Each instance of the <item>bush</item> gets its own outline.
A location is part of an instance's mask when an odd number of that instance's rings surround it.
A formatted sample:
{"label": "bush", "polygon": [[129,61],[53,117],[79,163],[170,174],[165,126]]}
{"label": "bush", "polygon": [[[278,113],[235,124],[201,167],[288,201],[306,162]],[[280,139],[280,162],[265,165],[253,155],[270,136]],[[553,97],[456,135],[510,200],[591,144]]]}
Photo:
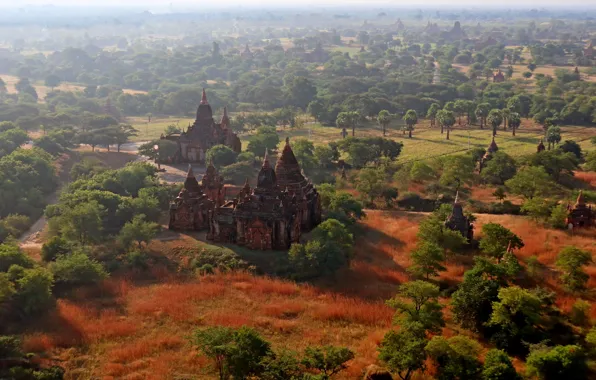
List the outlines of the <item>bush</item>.
{"label": "bush", "polygon": [[223,176],[225,183],[237,185],[241,185],[245,183],[246,179],[254,177],[255,170],[253,164],[248,162],[240,162],[224,167],[220,172],[221,176]]}
{"label": "bush", "polygon": [[217,269],[223,270],[242,269],[247,267],[247,263],[241,259],[239,255],[228,249],[209,246],[207,247],[200,247],[197,252],[193,252],[194,257],[191,263],[192,267],[199,270],[207,265]]}
{"label": "bush", "polygon": [[224,145],[215,145],[208,150],[206,154],[207,161],[211,161],[215,167],[219,169],[222,167],[230,165],[235,163],[237,158],[237,154],[233,150],[228,147]]}
{"label": "bush", "polygon": [[526,360],[527,372],[530,376],[535,376],[541,379],[549,380],[580,379],[586,379],[588,369],[585,354],[582,348],[576,345],[566,345],[568,346],[541,347],[532,351]]}
{"label": "bush", "polygon": [[98,262],[89,258],[86,254],[80,253],[75,253],[71,255],[58,257],[55,262],[50,265],[50,269],[54,275],[56,284],[63,285],[83,285],[96,283],[108,277],[108,275],[102,265]]}
{"label": "bush", "polygon": [[46,262],[50,262],[55,260],[60,256],[64,255],[70,252],[70,244],[63,237],[55,236],[42,245],[42,260]]}
{"label": "bush", "polygon": [[34,264],[33,260],[26,255],[16,244],[0,244],[0,272],[7,272],[11,266],[15,265],[20,266],[24,268],[32,268]]}
{"label": "bush", "polygon": [[31,225],[31,219],[25,215],[11,214],[0,220],[0,241],[4,240],[6,237],[11,236],[17,238],[27,231]]}

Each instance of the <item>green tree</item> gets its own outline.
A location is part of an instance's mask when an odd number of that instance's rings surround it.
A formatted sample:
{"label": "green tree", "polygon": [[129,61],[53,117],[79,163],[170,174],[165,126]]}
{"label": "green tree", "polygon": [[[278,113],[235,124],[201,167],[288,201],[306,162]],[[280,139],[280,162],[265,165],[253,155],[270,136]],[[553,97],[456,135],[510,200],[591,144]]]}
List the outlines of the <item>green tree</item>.
{"label": "green tree", "polygon": [[539,339],[538,332],[538,327],[542,321],[542,314],[544,311],[543,300],[535,294],[529,291],[516,286],[500,288],[498,296],[499,301],[493,303],[492,308],[492,314],[486,325],[496,330],[491,339],[499,348],[510,350],[517,350],[521,349],[520,344],[522,340],[531,342]]}
{"label": "green tree", "polygon": [[405,121],[407,132],[408,130],[408,137],[411,138],[412,136],[412,132],[414,129],[418,121],[418,117],[416,111],[414,110],[408,110],[404,116],[403,119],[404,123]]}
{"label": "green tree", "polygon": [[505,272],[501,266],[493,263],[482,257],[477,257],[473,268],[465,272],[463,282],[459,285],[458,290],[453,293],[451,300],[451,308],[455,322],[459,324],[464,328],[471,329],[475,331],[483,331],[486,323],[489,319],[492,312],[493,302],[498,301],[498,292],[501,286],[505,285]]}
{"label": "green tree", "polygon": [[462,118],[467,111],[468,107],[466,100],[457,100],[454,107],[454,111],[458,118],[458,125],[460,125],[461,127],[462,122]]}
{"label": "green tree", "polygon": [[[141,155],[153,160],[158,160],[161,162],[166,162],[168,159],[173,158],[178,151],[178,145],[176,142],[165,139],[159,139],[140,145],[138,151],[139,155]],[[155,145],[158,145],[158,150],[155,150]]]}
{"label": "green tree", "polygon": [[426,116],[430,121],[431,125],[431,127],[435,127],[437,114],[440,110],[441,109],[439,105],[440,104],[434,103],[429,107],[429,109]]}
{"label": "green tree", "polygon": [[550,126],[547,130],[546,135],[546,139],[548,143],[548,148],[550,151],[551,147],[555,147],[561,140],[561,129],[557,126]]}
{"label": "green tree", "polygon": [[86,255],[79,252],[71,255],[62,255],[57,258],[55,262],[51,263],[49,267],[54,277],[56,285],[73,286],[84,285],[97,283],[102,280],[109,277],[102,264]]}
{"label": "green tree", "polygon": [[297,160],[301,167],[306,169],[316,167],[315,163],[314,154],[315,148],[313,142],[306,139],[295,139],[292,143],[292,149]]}
{"label": "green tree", "polygon": [[358,111],[348,111],[346,112],[342,112],[338,114],[336,121],[336,125],[341,128],[352,128],[352,137],[356,136],[355,135],[355,129],[360,121],[362,117]]}
{"label": "green tree", "polygon": [[106,212],[105,208],[96,201],[89,201],[91,202],[78,204],[72,208],[66,209],[59,219],[59,228],[63,235],[68,239],[76,241],[83,245],[99,242],[102,236],[103,224],[102,219]]}
{"label": "green tree", "polygon": [[50,239],[42,245],[42,257],[43,261],[48,262],[54,261],[60,256],[68,254],[71,250],[70,245],[67,240],[59,236],[55,236]]}
{"label": "green tree", "polygon": [[380,168],[363,168],[360,172],[358,176],[357,184],[356,189],[362,194],[367,196],[371,205],[374,201],[374,200],[382,195],[387,186],[385,172]]}
{"label": "green tree", "polygon": [[496,136],[497,132],[497,128],[503,123],[503,116],[502,111],[497,109],[492,109],[488,115],[487,122],[491,125],[492,129],[492,136]]}
{"label": "green tree", "polygon": [[159,230],[159,225],[156,223],[146,221],[146,216],[141,214],[134,217],[132,221],[126,223],[122,228],[119,235],[119,240],[125,247],[130,248],[133,242],[136,242],[139,250],[143,248],[143,243],[148,244],[157,234]]}
{"label": "green tree", "polygon": [[444,209],[442,208],[436,211],[431,215],[426,218],[420,223],[417,235],[419,241],[422,241],[435,244],[446,250],[455,251],[467,244],[467,240],[457,231],[445,228],[444,223],[452,209],[452,205],[445,205]]}
{"label": "green tree", "polygon": [[516,131],[519,127],[521,124],[521,117],[519,113],[513,112],[511,112],[508,117],[508,124],[509,126],[512,130],[512,135],[514,136],[516,135]]}
{"label": "green tree", "polygon": [[491,194],[494,196],[502,203],[503,203],[503,201],[507,196],[506,192],[504,187],[500,186],[495,189],[495,191]]}
{"label": "green tree", "polygon": [[[52,294],[53,279],[52,275],[47,269],[39,268],[27,269],[22,270],[15,282],[16,292],[13,297],[13,304],[18,311],[20,316],[25,318],[45,313],[50,309],[54,301]],[[13,268],[17,268],[15,265]]]}
{"label": "green tree", "polygon": [[279,136],[276,131],[274,127],[258,127],[255,135],[250,138],[247,147],[247,151],[251,152],[257,156],[262,157],[267,149],[270,150],[276,150],[280,142]]}
{"label": "green tree", "polygon": [[482,380],[517,380],[522,378],[517,373],[508,355],[504,351],[496,349],[491,349],[486,353],[482,372]]}
{"label": "green tree", "polygon": [[237,153],[227,146],[223,145],[216,145],[207,150],[206,158],[208,162],[212,162],[215,167],[219,169],[225,166],[227,166],[235,163],[238,155]]}
{"label": "green tree", "polygon": [[470,380],[480,378],[481,372],[481,366],[478,357],[481,347],[479,343],[465,336],[459,335],[447,339],[441,336],[437,336],[433,337],[426,347],[426,351],[429,357],[436,363],[437,369],[437,379],[442,380],[453,379]]}
{"label": "green tree", "polygon": [[318,167],[323,168],[328,168],[332,167],[335,156],[333,149],[328,146],[322,145],[317,145],[314,149],[313,155],[314,161]]}
{"label": "green tree", "polygon": [[315,347],[310,346],[305,349],[304,356],[301,363],[309,370],[313,370],[317,371],[324,376],[323,379],[329,379],[341,371],[347,368],[346,363],[354,358],[354,353],[350,350],[348,348],[331,346]]}
{"label": "green tree", "polygon": [[439,111],[437,115],[437,119],[439,123],[441,126],[441,132],[443,132],[443,128],[447,129],[446,139],[449,140],[450,132],[450,131],[452,127],[455,123],[456,122],[454,114],[452,111],[448,111],[444,109],[444,110]]}
{"label": "green tree", "polygon": [[447,269],[440,264],[445,261],[444,250],[436,244],[431,242],[425,242],[423,241],[417,245],[416,249],[410,255],[413,265],[408,268],[408,271],[418,276],[424,276],[427,280],[431,277],[437,277],[440,271],[444,271]]}
{"label": "green tree", "polygon": [[271,354],[270,344],[266,341],[253,329],[246,327],[242,327],[236,330],[224,327],[210,327],[210,328],[195,331],[192,341],[204,355],[214,360],[215,364],[220,380],[228,379],[232,375],[234,379],[245,379],[262,373],[264,369],[262,363],[265,358]]}
{"label": "green tree", "polygon": [[593,262],[591,254],[587,251],[582,250],[574,246],[567,246],[560,251],[557,257],[556,265],[563,273],[560,279],[565,286],[567,288],[572,291],[576,291],[584,289],[589,277],[582,268]]}
{"label": "green tree", "polygon": [[541,347],[532,351],[526,361],[528,374],[542,380],[588,379],[588,367],[586,361],[586,356],[584,350],[579,345],[566,345],[568,346]]}
{"label": "green tree", "polygon": [[523,241],[518,236],[508,229],[497,223],[488,223],[483,225],[482,230],[482,238],[480,242],[480,248],[483,252],[491,257],[496,258],[498,263],[509,248],[513,250],[522,248],[524,245]]}
{"label": "green tree", "polygon": [[399,331],[392,330],[386,333],[378,348],[379,354],[379,358],[391,372],[395,373],[403,380],[410,380],[416,371],[424,371],[426,354],[425,349],[427,343],[425,329],[420,323],[407,323],[402,325]]}
{"label": "green tree", "polygon": [[500,185],[504,184],[508,180],[514,177],[517,170],[517,166],[515,161],[512,157],[501,151],[493,153],[492,157],[482,169],[481,176],[484,181],[491,184]]}
{"label": "green tree", "polygon": [[527,199],[530,199],[536,196],[546,196],[552,193],[554,188],[556,190],[556,184],[552,181],[550,177],[543,167],[536,166],[522,167],[515,175],[514,177],[506,181],[505,184],[510,191],[514,194],[523,196]]}
{"label": "green tree", "polygon": [[51,88],[52,92],[54,89],[54,88],[59,86],[61,82],[61,78],[54,74],[49,74],[45,79],[45,84],[46,86]]}
{"label": "green tree", "polygon": [[404,322],[410,323],[413,322],[420,323],[425,329],[436,333],[441,331],[441,329],[445,324],[443,319],[442,308],[438,301],[440,292],[438,287],[427,282],[419,280],[402,284],[399,288],[398,295],[387,301],[387,304],[397,310],[395,321],[397,324]]}
{"label": "green tree", "polygon": [[476,108],[475,113],[476,117],[480,120],[480,126],[482,130],[486,124],[488,115],[489,115],[490,109],[490,104],[488,103],[480,103]]}
{"label": "green tree", "polygon": [[377,120],[379,124],[380,124],[382,128],[383,136],[386,136],[386,130],[391,121],[391,114],[386,110],[381,110],[378,115]]}

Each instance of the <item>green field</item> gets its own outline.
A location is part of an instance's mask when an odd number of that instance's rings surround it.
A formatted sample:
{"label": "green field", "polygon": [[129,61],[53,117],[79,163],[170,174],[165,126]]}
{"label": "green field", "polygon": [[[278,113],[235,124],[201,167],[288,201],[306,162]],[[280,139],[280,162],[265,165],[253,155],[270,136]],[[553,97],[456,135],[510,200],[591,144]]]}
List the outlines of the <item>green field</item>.
{"label": "green field", "polygon": [[[441,134],[439,128],[430,128],[428,121],[424,120],[416,126],[411,139],[403,134],[396,122],[389,126],[386,137],[404,143],[404,148],[399,158],[400,163],[415,160],[428,159],[444,155],[460,153],[478,147],[486,148],[489,144],[492,137],[490,129],[481,129],[476,125],[471,128],[455,127],[450,134],[450,140],[446,140],[446,134]],[[541,127],[533,124],[530,120],[524,120],[521,128],[517,130],[517,136],[512,136],[511,131],[499,130],[496,141],[500,149],[512,156],[519,156],[534,152],[538,143],[543,136],[543,131]],[[317,123],[306,125],[300,128],[278,127],[281,145],[287,136],[292,139],[301,138],[307,138],[317,144],[324,144],[341,139],[341,129],[334,127],[327,127]],[[158,138],[168,125],[177,124],[182,127],[187,127],[191,119],[183,118],[168,118],[154,119],[150,124],[143,118],[129,120],[140,133],[133,141],[146,141]],[[562,140],[573,140],[579,143],[584,149],[591,146],[590,138],[596,136],[596,128],[577,126],[562,126]],[[363,126],[356,129],[356,137],[382,137],[382,131],[375,122],[368,122]],[[251,133],[243,133],[239,135],[245,149]]]}

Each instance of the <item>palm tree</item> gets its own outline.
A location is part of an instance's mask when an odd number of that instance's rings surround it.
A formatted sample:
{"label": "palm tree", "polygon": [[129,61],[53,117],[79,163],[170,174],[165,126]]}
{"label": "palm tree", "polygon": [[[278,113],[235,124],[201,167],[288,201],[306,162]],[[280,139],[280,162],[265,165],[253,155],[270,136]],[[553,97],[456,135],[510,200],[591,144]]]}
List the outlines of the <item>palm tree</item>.
{"label": "palm tree", "polygon": [[503,122],[504,130],[507,130],[509,119],[511,112],[508,108],[506,108],[502,110],[501,111],[503,118]]}
{"label": "palm tree", "polygon": [[486,103],[480,103],[476,108],[475,113],[477,117],[480,121],[480,128],[483,129],[483,128],[486,124],[486,119],[488,116],[490,109],[490,104]]}
{"label": "palm tree", "polygon": [[561,140],[561,129],[557,126],[553,125],[548,128],[547,132],[546,137],[548,144],[548,150],[550,150],[552,145],[552,147],[555,147]]}
{"label": "palm tree", "polygon": [[338,114],[336,121],[336,126],[344,128],[352,128],[352,137],[356,136],[355,135],[355,129],[357,125],[361,118],[359,112],[355,111],[350,111],[346,112],[342,112]]}
{"label": "palm tree", "polygon": [[437,114],[440,110],[440,106],[436,103],[433,103],[430,107],[427,113],[426,117],[429,119],[430,119],[431,125],[431,127],[435,127],[436,125],[436,120]]}
{"label": "palm tree", "polygon": [[438,113],[437,117],[442,128],[445,127],[447,128],[447,132],[446,139],[449,140],[450,138],[450,131],[451,127],[455,124],[456,120],[453,111],[443,110]]}
{"label": "palm tree", "polygon": [[490,111],[490,112],[487,119],[491,126],[493,131],[492,136],[496,136],[498,127],[503,121],[503,116],[501,110],[495,109],[494,109]]}
{"label": "palm tree", "polygon": [[418,117],[416,111],[411,109],[409,110],[408,110],[403,118],[403,122],[404,121],[406,125],[406,129],[408,130],[408,137],[411,138],[412,136],[412,131],[414,130],[414,126],[416,125],[418,121]]}
{"label": "palm tree", "polygon": [[512,135],[515,136],[516,134],[516,130],[521,124],[521,117],[519,113],[515,112],[511,112],[508,119],[508,124],[510,128],[511,126],[512,131]]}
{"label": "palm tree", "polygon": [[467,107],[466,101],[464,100],[457,100],[454,105],[454,112],[457,114],[458,118],[458,125],[462,126],[461,125],[462,118],[466,111]]}
{"label": "palm tree", "polygon": [[391,115],[388,110],[383,110],[379,112],[377,119],[378,123],[380,124],[382,128],[383,136],[386,136],[386,129],[389,124],[391,120]]}

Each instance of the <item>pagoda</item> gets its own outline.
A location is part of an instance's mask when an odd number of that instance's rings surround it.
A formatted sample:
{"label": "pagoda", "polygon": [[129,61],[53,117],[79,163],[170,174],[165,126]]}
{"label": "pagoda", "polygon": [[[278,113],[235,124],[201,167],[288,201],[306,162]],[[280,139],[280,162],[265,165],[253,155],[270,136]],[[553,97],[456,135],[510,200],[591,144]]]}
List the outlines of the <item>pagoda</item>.
{"label": "pagoda", "polygon": [[541,139],[537,147],[537,153],[539,153],[546,150],[546,148],[544,144],[542,139]]}
{"label": "pagoda", "polygon": [[269,160],[268,152],[266,152],[261,169],[258,174],[256,188],[251,188],[247,180],[244,186],[235,199],[227,202],[220,207],[215,207],[210,218],[210,226],[207,238],[216,242],[237,244],[254,250],[289,249],[291,244],[299,242],[303,232],[309,231],[321,222],[321,214],[320,197],[312,183],[304,177],[287,138],[285,147],[274,169]]}
{"label": "pagoda", "polygon": [[569,204],[567,208],[568,212],[566,223],[569,225],[573,225],[574,228],[589,227],[593,227],[596,223],[596,212],[592,208],[586,204],[582,190],[580,190],[578,197],[574,206],[572,208]]}
{"label": "pagoda", "polygon": [[198,231],[209,228],[209,217],[216,204],[208,195],[204,193],[195,176],[190,164],[183,187],[178,195],[170,205],[170,212],[169,229],[176,230]]}
{"label": "pagoda", "polygon": [[459,232],[470,243],[473,239],[474,231],[474,227],[469,218],[464,215],[463,208],[459,201],[458,197],[458,193],[456,193],[452,211],[450,215],[445,222],[445,227],[451,230]]}
{"label": "pagoda", "polygon": [[204,163],[206,158],[206,154],[209,149],[216,145],[223,145],[227,146],[237,153],[241,152],[241,142],[237,135],[231,130],[230,121],[227,112],[227,108],[225,108],[220,122],[216,123],[213,117],[213,111],[209,104],[205,90],[203,88],[202,98],[197,110],[196,118],[193,124],[189,126],[187,130],[180,133],[171,134],[167,136],[160,137],[178,143],[178,151],[171,157],[162,157],[160,160],[165,163],[193,162]]}
{"label": "pagoda", "polygon": [[493,82],[496,83],[501,83],[505,81],[505,77],[501,70],[499,69],[497,73],[493,76]]}
{"label": "pagoda", "polygon": [[489,160],[492,159],[493,154],[499,150],[495,140],[495,137],[493,135],[492,140],[483,156],[480,160],[478,168],[478,171],[481,172],[484,167]]}

